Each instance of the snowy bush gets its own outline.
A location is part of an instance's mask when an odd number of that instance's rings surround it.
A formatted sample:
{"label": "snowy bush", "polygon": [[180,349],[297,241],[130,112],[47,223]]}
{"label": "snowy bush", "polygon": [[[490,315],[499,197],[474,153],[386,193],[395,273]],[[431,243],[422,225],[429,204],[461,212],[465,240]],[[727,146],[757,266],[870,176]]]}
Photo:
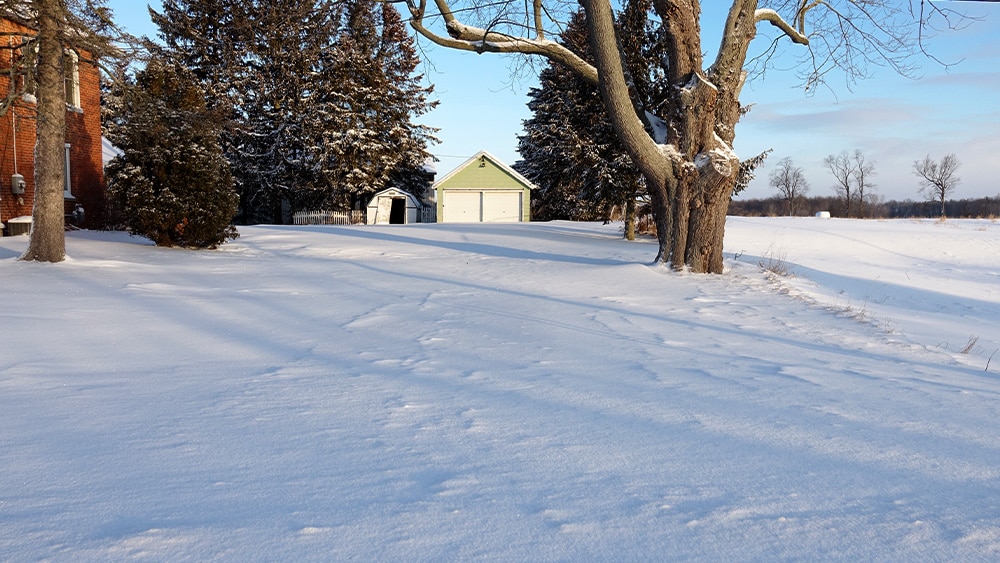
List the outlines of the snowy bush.
{"label": "snowy bush", "polygon": [[178,246],[196,248],[214,248],[239,234],[231,223],[237,209],[238,201],[229,167],[218,142],[218,122],[206,108],[203,92],[184,70],[155,60],[131,80],[120,80],[108,95],[107,137],[125,152],[108,164],[106,171],[109,198],[121,214],[124,227],[130,233],[147,237],[160,246]]}

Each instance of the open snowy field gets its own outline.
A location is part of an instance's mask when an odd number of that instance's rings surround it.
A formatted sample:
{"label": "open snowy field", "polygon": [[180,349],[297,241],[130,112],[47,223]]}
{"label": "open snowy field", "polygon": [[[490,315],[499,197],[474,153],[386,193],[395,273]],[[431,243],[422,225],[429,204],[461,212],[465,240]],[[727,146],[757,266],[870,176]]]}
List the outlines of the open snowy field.
{"label": "open snowy field", "polygon": [[[694,276],[650,265],[655,245],[619,239],[620,225],[573,224],[250,227],[219,251],[160,249],[118,233],[79,232],[68,234],[68,261],[55,265],[18,262],[26,237],[0,238],[0,559],[7,561],[179,561],[706,560],[983,561],[1000,559],[1000,223],[985,220],[887,221],[729,218],[725,276]],[[768,261],[781,277],[760,270]]]}

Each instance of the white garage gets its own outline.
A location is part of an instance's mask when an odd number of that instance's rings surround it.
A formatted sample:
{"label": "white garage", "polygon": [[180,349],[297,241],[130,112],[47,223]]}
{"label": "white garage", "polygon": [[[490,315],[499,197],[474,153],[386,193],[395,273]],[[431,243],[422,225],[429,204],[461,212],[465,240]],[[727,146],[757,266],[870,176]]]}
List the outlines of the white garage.
{"label": "white garage", "polygon": [[485,151],[481,151],[434,184],[437,203],[437,215],[439,222],[518,222],[530,220],[530,194],[533,184],[511,168]]}

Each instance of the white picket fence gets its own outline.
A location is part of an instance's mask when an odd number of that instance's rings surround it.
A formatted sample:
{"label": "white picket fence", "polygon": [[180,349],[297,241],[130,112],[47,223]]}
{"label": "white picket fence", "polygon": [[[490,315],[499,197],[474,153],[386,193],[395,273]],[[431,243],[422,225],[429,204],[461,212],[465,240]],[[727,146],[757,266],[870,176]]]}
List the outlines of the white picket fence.
{"label": "white picket fence", "polygon": [[363,224],[366,222],[365,218],[366,212],[363,210],[354,210],[349,212],[325,211],[307,211],[295,212],[293,215],[293,224],[298,225],[340,225]]}

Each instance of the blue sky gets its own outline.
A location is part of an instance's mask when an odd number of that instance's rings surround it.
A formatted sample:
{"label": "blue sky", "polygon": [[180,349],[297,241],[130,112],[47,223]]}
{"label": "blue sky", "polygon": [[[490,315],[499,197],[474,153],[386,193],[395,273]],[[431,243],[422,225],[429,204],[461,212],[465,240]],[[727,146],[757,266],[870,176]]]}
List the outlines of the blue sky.
{"label": "blue sky", "polygon": [[[887,69],[849,89],[837,77],[829,80],[833,90],[821,90],[807,97],[791,73],[773,72],[745,87],[741,101],[756,104],[737,129],[736,150],[744,159],[771,147],[774,152],[743,197],[768,197],[774,194],[766,179],[775,162],[787,156],[805,170],[813,196],[833,195],[833,179],[821,164],[827,155],[860,149],[876,162],[876,191],[887,199],[921,199],[911,163],[929,154],[936,159],[952,152],[960,158],[962,182],[955,193],[956,198],[1000,196],[1000,3],[951,3],[981,20],[962,30],[941,33],[929,42],[931,52],[942,60],[959,63],[947,69],[931,60],[918,60],[920,79],[904,78]],[[423,73],[434,86],[439,107],[420,120],[439,129],[440,144],[431,149],[440,160],[437,165],[440,174],[446,173],[483,148],[510,164],[518,159],[516,148],[522,121],[528,117],[526,92],[535,82],[531,69],[513,72],[523,61],[503,56],[456,52],[420,42],[427,60]],[[133,0],[109,0],[118,22],[134,33],[155,35],[144,3]],[[713,36],[703,41],[706,49],[714,48],[724,9],[717,2],[704,2],[703,32]],[[159,10],[159,1],[148,3]]]}

